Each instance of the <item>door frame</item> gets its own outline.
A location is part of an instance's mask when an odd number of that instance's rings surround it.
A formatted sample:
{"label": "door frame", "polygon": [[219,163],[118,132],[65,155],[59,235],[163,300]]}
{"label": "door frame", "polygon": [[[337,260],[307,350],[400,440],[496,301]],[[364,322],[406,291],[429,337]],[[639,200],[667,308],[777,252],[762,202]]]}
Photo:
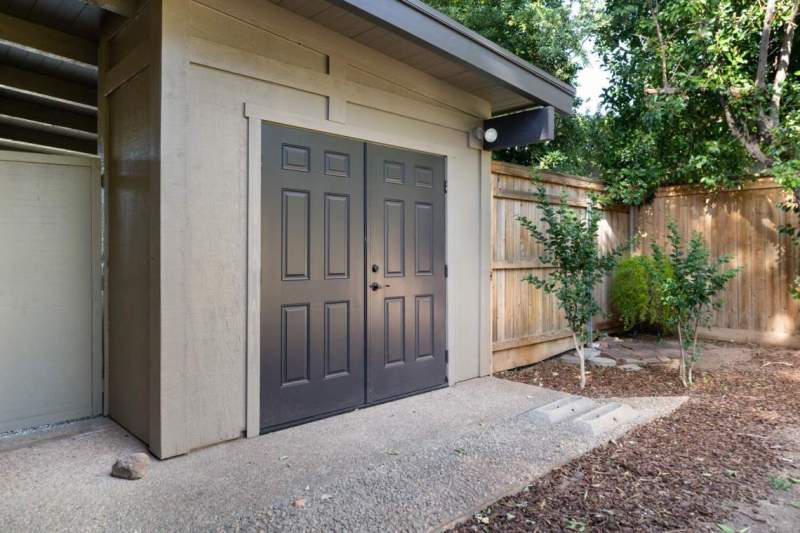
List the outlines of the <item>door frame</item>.
{"label": "door frame", "polygon": [[101,211],[101,183],[99,158],[90,156],[66,155],[22,152],[7,150],[0,150],[0,161],[6,162],[40,164],[58,166],[87,167],[90,173],[90,235],[85,236],[90,240],[91,259],[91,292],[90,297],[91,329],[91,393],[92,401],[91,416],[104,415],[107,405],[107,383],[103,369],[107,367],[106,363],[107,353],[103,348],[103,324],[104,306],[102,292],[101,234],[102,230]]}
{"label": "door frame", "polygon": [[[450,146],[420,141],[387,132],[358,127],[330,120],[317,119],[306,116],[283,112],[273,108],[244,102],[244,115],[247,120],[247,177],[247,270],[246,307],[247,311],[246,328],[246,377],[245,408],[246,438],[257,437],[260,433],[260,319],[261,271],[261,123],[265,122],[308,130],[319,133],[346,137],[366,142],[386,145],[402,149],[412,150],[445,157],[445,180],[449,179],[450,161],[458,156]],[[445,327],[446,349],[449,348],[450,327],[447,319],[449,284],[448,278],[445,290]],[[488,325],[488,301],[481,308],[481,323]],[[450,360],[447,365],[448,383],[453,384],[452,373],[453,366]],[[445,217],[445,239],[448,239],[447,217]],[[484,162],[487,168],[490,163],[488,159]],[[447,211],[447,198],[445,198],[445,208]],[[488,259],[488,244],[485,253]],[[482,167],[485,158],[481,157]]]}

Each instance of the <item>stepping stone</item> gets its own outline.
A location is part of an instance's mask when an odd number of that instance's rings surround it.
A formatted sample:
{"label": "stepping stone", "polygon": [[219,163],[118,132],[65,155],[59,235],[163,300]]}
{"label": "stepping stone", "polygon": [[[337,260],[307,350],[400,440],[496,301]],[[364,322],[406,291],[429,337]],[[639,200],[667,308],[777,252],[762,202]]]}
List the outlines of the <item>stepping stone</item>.
{"label": "stepping stone", "polygon": [[580,364],[580,359],[578,355],[573,352],[567,354],[560,357],[560,361],[565,362],[563,363],[578,365]]}
{"label": "stepping stone", "polygon": [[600,357],[601,353],[602,352],[598,349],[594,348],[585,348],[584,351],[584,357],[585,357],[587,361],[592,360],[598,357]]}
{"label": "stepping stone", "polygon": [[637,414],[629,405],[613,402],[601,406],[583,414],[574,419],[572,422],[580,432],[596,436],[611,431],[623,423],[633,419]]}
{"label": "stepping stone", "polygon": [[636,372],[642,370],[642,367],[636,364],[629,363],[627,364],[621,365],[620,368],[626,371],[632,372]]}
{"label": "stepping stone", "polygon": [[569,396],[538,408],[532,411],[532,416],[537,419],[543,420],[548,422],[554,424],[579,415],[589,411],[594,408],[597,404],[589,398],[577,396]]}
{"label": "stepping stone", "polygon": [[590,365],[602,367],[615,367],[618,363],[613,359],[605,357],[597,357],[586,360]]}

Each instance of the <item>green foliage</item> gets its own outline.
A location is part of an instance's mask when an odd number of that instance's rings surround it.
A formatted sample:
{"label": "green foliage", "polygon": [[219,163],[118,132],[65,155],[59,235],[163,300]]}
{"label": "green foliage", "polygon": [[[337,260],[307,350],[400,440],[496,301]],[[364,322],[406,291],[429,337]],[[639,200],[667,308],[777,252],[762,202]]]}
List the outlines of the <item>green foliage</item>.
{"label": "green foliage", "polygon": [[671,249],[668,256],[658,244],[653,243],[653,258],[658,269],[669,269],[673,275],[664,279],[661,287],[662,301],[666,309],[669,324],[677,330],[681,347],[681,379],[686,386],[691,385],[693,381],[692,369],[698,358],[697,335],[699,326],[708,325],[714,311],[720,308],[723,302],[718,296],[728,282],[738,274],[740,268],[723,269],[730,261],[730,256],[726,255],[713,259],[700,234],[694,231],[685,250],[678,226],[673,220],[668,223],[668,239]]}
{"label": "green foliage", "polygon": [[785,478],[771,475],[768,479],[771,487],[776,490],[787,491],[791,490],[794,485],[800,484],[800,479],[789,477]]}
{"label": "green foliage", "polygon": [[611,299],[613,307],[623,323],[623,327],[628,330],[638,326],[652,327],[661,332],[669,329],[667,310],[662,301],[661,286],[671,276],[668,263],[657,265],[654,259],[649,256],[632,256],[621,259],[615,270],[611,291]]}
{"label": "green foliage", "polygon": [[[608,111],[608,149],[598,156],[613,197],[626,203],[639,203],[664,184],[693,183],[712,188],[732,186],[767,169],[791,190],[800,186],[800,115],[800,61],[796,52],[789,58],[787,80],[776,89],[772,86],[780,64],[778,57],[795,0],[777,0],[776,16],[770,21],[769,49],[762,82],[757,82],[759,50],[767,3],[748,0],[607,0],[597,3],[593,23],[596,46],[610,75],[610,85],[603,98]],[[777,124],[770,121],[774,95],[780,95]],[[762,151],[764,158],[749,150],[746,141]],[[794,36],[795,50],[800,42],[799,34]]]}
{"label": "green foliage", "polygon": [[[615,265],[624,248],[620,247],[608,253],[601,253],[597,239],[598,229],[602,214],[600,210],[590,208],[586,213],[569,207],[565,193],[557,205],[552,205],[544,187],[539,185],[537,189],[537,200],[543,215],[541,219],[545,226],[544,230],[540,230],[537,224],[526,217],[520,215],[517,219],[537,243],[541,244],[544,251],[540,258],[542,263],[552,268],[552,272],[545,278],[530,274],[523,280],[548,293],[555,295],[573,334],[577,350],[583,362],[583,350],[581,346],[586,339],[586,327],[590,319],[602,311],[593,295],[595,287]],[[581,364],[581,387],[585,384],[584,368]]]}

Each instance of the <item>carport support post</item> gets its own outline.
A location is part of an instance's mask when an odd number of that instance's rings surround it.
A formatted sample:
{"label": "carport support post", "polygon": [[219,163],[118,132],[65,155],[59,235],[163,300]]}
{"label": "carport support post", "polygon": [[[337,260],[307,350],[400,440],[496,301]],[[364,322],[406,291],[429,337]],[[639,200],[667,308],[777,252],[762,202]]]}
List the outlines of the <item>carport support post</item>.
{"label": "carport support post", "polygon": [[158,30],[158,56],[159,76],[154,77],[160,85],[158,106],[154,106],[159,125],[157,166],[160,275],[157,279],[160,299],[158,325],[155,344],[157,361],[151,368],[151,414],[151,430],[150,449],[162,459],[189,452],[188,423],[189,414],[186,382],[188,369],[186,330],[187,304],[185,281],[187,208],[186,201],[187,179],[186,143],[188,118],[187,81],[188,71],[188,16],[189,8],[187,0],[158,0],[154,6],[153,24]]}

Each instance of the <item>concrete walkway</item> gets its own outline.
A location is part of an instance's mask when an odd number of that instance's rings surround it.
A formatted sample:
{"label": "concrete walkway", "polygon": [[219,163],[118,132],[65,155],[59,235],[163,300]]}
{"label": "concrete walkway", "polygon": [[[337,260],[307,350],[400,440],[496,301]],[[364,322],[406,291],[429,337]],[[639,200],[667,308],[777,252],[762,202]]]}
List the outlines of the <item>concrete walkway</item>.
{"label": "concrete walkway", "polygon": [[[292,531],[422,531],[436,528],[470,514],[499,497],[526,485],[529,481],[644,422],[669,413],[683,402],[681,398],[655,398],[624,400],[637,409],[635,419],[601,436],[580,435],[569,425],[551,425],[532,415],[531,411],[566,395],[549,390],[488,377],[463,383],[453,387],[362,410],[251,439],[235,441],[190,453],[186,456],[151,464],[149,476],[141,481],[124,481],[109,477],[110,467],[118,455],[143,450],[143,445],[109,420],[99,419],[0,439],[0,522],[4,531],[227,531],[271,530]],[[302,509],[291,506],[298,496],[306,500]]]}

